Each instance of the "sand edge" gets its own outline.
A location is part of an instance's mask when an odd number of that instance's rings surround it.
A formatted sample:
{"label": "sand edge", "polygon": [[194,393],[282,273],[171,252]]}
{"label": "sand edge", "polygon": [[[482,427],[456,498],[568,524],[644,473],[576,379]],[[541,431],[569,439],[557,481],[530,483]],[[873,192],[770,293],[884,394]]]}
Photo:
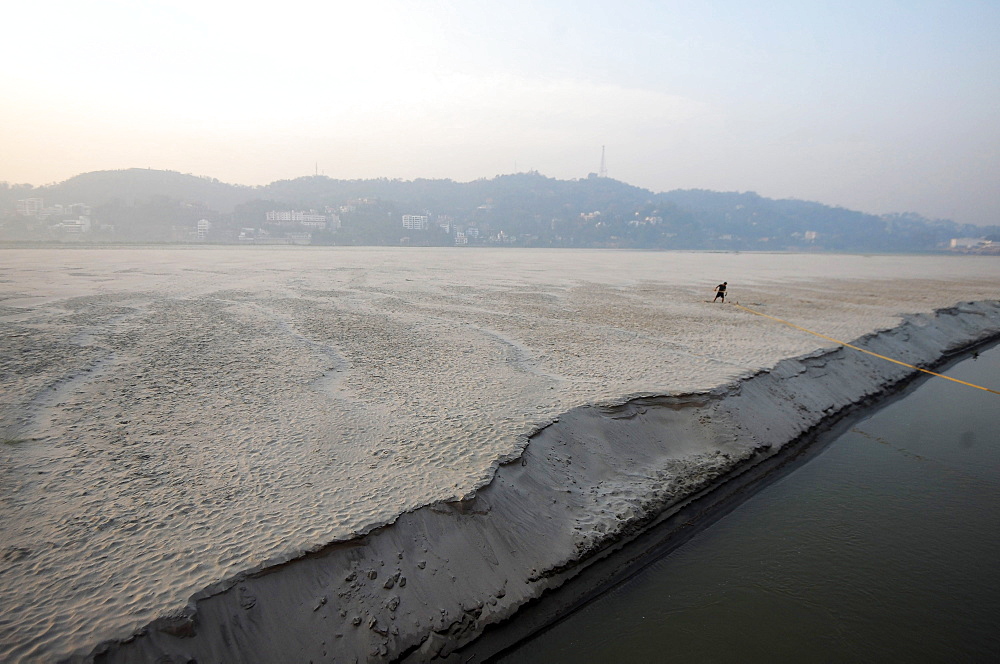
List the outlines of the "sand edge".
{"label": "sand edge", "polygon": [[[800,448],[809,435],[847,412],[898,388],[919,373],[844,347],[783,360],[770,369],[709,391],[685,395],[642,396],[619,402],[576,407],[533,435],[521,456],[500,465],[492,481],[467,500],[423,506],[351,540],[331,543],[291,560],[244,572],[195,594],[183,613],[155,620],[128,639],[107,641],[69,661],[427,661],[433,659],[483,661],[553,618],[647,553],[705,524]],[[863,336],[852,344],[914,365],[932,367],[956,353],[1000,336],[1000,302],[967,303],[905,318],[900,326]],[[658,535],[633,551],[626,545],[658,529]],[[556,595],[560,587],[565,596],[541,609],[539,599]]]}

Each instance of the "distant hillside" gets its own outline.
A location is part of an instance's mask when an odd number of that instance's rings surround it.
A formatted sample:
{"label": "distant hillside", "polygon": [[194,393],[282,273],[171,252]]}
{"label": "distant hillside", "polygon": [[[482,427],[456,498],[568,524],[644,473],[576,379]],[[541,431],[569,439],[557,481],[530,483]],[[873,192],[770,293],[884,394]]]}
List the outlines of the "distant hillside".
{"label": "distant hillside", "polygon": [[154,197],[165,197],[202,205],[220,212],[231,212],[236,205],[251,199],[255,196],[253,188],[227,184],[214,179],[169,171],[133,168],[115,171],[99,171],[82,174],[60,183],[36,189],[36,195],[62,204],[85,203],[92,206],[99,206],[117,200],[130,202],[148,200]]}
{"label": "distant hillside", "polygon": [[[0,239],[94,241],[187,241],[380,245],[445,245],[449,244],[672,249],[866,251],[931,251],[943,249],[952,238],[1000,235],[1000,227],[962,226],[946,220],[929,220],[911,213],[877,216],[807,201],[770,199],[751,193],[680,190],[657,193],[604,177],[559,181],[534,172],[506,175],[463,183],[447,180],[337,180],[322,176],[310,176],[253,187],[231,185],[209,178],[158,170],[131,169],[81,174],[62,183],[41,187],[0,185]],[[329,223],[274,223],[265,218],[269,211],[311,211],[312,219],[326,217]],[[30,197],[45,199],[46,211],[34,216],[16,213],[15,202]],[[427,217],[420,228],[402,228],[402,215]],[[82,204],[89,211],[84,224],[76,206],[67,222],[71,204]]]}

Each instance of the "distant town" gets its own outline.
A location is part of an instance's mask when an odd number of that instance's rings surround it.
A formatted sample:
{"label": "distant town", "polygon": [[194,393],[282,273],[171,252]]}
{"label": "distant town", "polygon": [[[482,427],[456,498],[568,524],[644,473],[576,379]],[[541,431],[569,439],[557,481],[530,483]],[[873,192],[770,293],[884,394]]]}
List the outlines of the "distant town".
{"label": "distant town", "polygon": [[0,183],[0,241],[23,243],[150,243],[268,245],[493,246],[796,251],[944,252],[1000,255],[1000,226],[981,227],[927,219],[913,213],[877,216],[805,201],[768,199],[751,193],[680,190],[658,194],[594,174],[578,180],[560,181],[529,172],[460,184],[449,180],[387,180],[341,181],[315,175],[254,188],[230,185],[211,179],[165,171],[131,169],[84,174],[62,183],[39,187]]}

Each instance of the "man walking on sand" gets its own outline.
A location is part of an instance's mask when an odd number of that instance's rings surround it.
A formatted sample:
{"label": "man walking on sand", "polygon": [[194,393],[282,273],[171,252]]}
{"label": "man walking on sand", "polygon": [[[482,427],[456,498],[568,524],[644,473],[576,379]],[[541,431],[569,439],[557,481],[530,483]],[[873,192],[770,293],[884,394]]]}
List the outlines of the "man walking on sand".
{"label": "man walking on sand", "polygon": [[727,287],[727,282],[722,282],[724,283],[718,285],[715,289],[716,295],[714,299],[713,298],[713,303],[721,297],[723,303],[725,303],[725,299]]}

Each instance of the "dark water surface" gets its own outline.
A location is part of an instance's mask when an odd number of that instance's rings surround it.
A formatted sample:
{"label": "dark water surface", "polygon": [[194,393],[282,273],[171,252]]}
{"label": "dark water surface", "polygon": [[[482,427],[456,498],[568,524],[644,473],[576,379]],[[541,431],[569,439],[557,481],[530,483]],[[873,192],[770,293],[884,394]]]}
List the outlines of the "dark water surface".
{"label": "dark water surface", "polygon": [[[1000,396],[938,378],[929,378],[889,405],[854,424],[809,462],[774,483],[687,543],[503,658],[505,662],[1000,662]],[[945,370],[945,375],[1000,390],[1000,345]]]}

